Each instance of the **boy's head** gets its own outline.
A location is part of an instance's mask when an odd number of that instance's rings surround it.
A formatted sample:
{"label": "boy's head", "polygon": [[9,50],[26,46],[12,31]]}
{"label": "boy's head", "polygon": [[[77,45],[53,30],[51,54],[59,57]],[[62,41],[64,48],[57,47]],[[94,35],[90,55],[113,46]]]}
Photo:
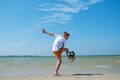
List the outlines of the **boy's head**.
{"label": "boy's head", "polygon": [[63,34],[63,37],[67,40],[70,35],[69,33],[65,31]]}

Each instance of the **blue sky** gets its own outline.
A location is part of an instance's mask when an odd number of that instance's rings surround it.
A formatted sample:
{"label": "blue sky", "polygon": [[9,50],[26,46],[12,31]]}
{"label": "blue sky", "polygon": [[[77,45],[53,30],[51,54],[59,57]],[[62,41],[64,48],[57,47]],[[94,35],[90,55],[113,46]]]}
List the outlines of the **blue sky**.
{"label": "blue sky", "polygon": [[49,32],[56,34],[61,34],[65,31],[67,31],[70,33],[70,37],[67,41],[65,47],[68,47],[70,51],[73,50],[78,55],[112,55],[116,54],[120,55],[120,15],[119,17],[120,11],[120,4],[119,6],[120,1],[118,0],[0,0],[0,55],[53,55],[51,50],[53,41],[54,41],[54,37],[49,36],[42,33],[41,34],[41,29],[44,28]]}

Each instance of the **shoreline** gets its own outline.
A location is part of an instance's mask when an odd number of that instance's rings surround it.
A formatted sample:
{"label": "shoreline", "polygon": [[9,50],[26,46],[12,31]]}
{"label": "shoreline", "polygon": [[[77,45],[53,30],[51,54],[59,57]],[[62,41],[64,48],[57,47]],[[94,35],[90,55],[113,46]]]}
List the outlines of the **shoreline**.
{"label": "shoreline", "polygon": [[61,76],[55,76],[52,74],[41,74],[31,75],[17,76],[4,77],[0,78],[0,80],[120,80],[120,74],[82,74],[76,73],[78,74],[64,74]]}
{"label": "shoreline", "polygon": [[[56,57],[53,55],[0,55],[0,57]],[[120,55],[118,54],[113,54],[109,55],[110,54],[106,55],[76,55],[77,57],[82,56],[119,56],[120,58]],[[61,56],[64,57],[66,57],[66,55]]]}

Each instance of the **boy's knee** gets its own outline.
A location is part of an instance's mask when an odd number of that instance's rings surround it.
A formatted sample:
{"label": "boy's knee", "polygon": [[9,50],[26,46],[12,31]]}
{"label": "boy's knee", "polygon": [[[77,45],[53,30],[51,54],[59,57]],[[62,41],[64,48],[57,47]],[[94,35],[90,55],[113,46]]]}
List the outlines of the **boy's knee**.
{"label": "boy's knee", "polygon": [[65,50],[68,54],[69,50],[68,47],[67,49],[66,47]]}
{"label": "boy's knee", "polygon": [[59,60],[58,63],[62,63],[62,60]]}
{"label": "boy's knee", "polygon": [[68,48],[64,48],[65,51],[68,51]]}
{"label": "boy's knee", "polygon": [[58,62],[61,63],[62,61],[63,60],[59,59]]}

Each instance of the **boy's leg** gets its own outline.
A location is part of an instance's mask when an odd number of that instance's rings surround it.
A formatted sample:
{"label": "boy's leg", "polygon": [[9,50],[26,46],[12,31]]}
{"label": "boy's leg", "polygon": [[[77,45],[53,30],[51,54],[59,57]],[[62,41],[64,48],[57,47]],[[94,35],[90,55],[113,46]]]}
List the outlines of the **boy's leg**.
{"label": "boy's leg", "polygon": [[65,50],[66,53],[67,58],[68,57],[69,49],[67,48],[63,48],[63,53]]}
{"label": "boy's leg", "polygon": [[62,51],[63,53],[63,48],[61,48],[61,49],[57,51],[53,51],[53,52],[55,55],[58,61],[57,62],[54,74],[55,76],[59,76],[60,74],[58,72],[62,62],[61,57]]}
{"label": "boy's leg", "polygon": [[59,75],[58,71],[61,65],[62,60],[60,59],[62,58],[58,58],[58,62],[57,62],[54,75],[56,76],[60,76]]}
{"label": "boy's leg", "polygon": [[58,62],[57,62],[54,74],[55,76],[59,76],[59,73],[58,72],[62,62],[61,57],[62,52],[64,52],[65,51],[68,58],[68,52],[69,52],[68,48],[62,48],[58,51],[57,52],[53,52],[56,56],[56,57],[58,60]]}

